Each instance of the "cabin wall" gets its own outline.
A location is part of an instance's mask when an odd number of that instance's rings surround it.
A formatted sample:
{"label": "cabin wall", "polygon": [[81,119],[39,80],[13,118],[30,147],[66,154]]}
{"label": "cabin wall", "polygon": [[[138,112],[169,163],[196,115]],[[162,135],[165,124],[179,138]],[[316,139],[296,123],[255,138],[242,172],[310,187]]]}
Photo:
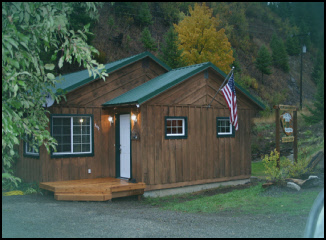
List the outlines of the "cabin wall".
{"label": "cabin wall", "polygon": [[[142,125],[141,140],[137,150],[142,152],[136,156],[142,160],[142,170],[143,174],[142,179],[147,185],[146,190],[150,190],[184,186],[189,185],[248,178],[251,173],[250,121],[250,118],[253,117],[254,111],[249,109],[239,109],[239,129],[236,133],[234,138],[217,138],[216,127],[216,117],[224,117],[229,116],[229,110],[225,108],[186,106],[148,105],[142,107]],[[188,119],[188,139],[165,139],[164,134],[164,116],[186,116]]]}
{"label": "cabin wall", "polygon": [[[108,121],[108,111],[104,110],[100,107],[85,108],[83,107],[78,108],[68,107],[52,107],[51,112],[55,114],[92,114],[94,123],[94,156],[90,157],[74,157],[52,158],[43,145],[40,149],[40,157],[37,159],[26,157],[21,157],[21,158],[17,164],[17,172],[20,177],[27,181],[37,181],[41,182],[71,180],[103,177],[115,177],[115,162],[109,161],[109,151],[114,151],[114,148],[110,148],[109,140],[109,136],[113,130]],[[23,156],[23,150],[21,146],[20,150],[21,156]],[[88,173],[88,169],[91,169],[91,173]],[[99,129],[95,127],[95,123],[99,128]]]}

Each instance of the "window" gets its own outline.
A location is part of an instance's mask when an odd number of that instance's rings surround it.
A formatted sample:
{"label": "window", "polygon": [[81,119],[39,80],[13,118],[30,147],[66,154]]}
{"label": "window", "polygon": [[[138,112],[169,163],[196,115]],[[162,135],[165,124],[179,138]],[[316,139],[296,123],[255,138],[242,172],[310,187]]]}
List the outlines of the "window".
{"label": "window", "polygon": [[[35,149],[29,142],[24,142],[24,156],[28,157],[39,158],[39,149]],[[26,136],[28,140],[33,142],[34,144],[34,141],[32,137],[28,136]]]}
{"label": "window", "polygon": [[165,117],[165,138],[168,139],[186,139],[187,137],[187,118],[185,117]]}
{"label": "window", "polygon": [[52,157],[69,157],[73,155],[76,156],[94,156],[93,149],[93,132],[92,128],[93,124],[93,115],[57,115],[53,114],[51,121],[52,125],[51,126],[52,136],[56,139],[58,143],[57,147],[57,152],[52,152]]}
{"label": "window", "polygon": [[217,120],[217,137],[235,137],[235,131],[234,126],[232,126],[230,122],[228,117],[218,117]]}

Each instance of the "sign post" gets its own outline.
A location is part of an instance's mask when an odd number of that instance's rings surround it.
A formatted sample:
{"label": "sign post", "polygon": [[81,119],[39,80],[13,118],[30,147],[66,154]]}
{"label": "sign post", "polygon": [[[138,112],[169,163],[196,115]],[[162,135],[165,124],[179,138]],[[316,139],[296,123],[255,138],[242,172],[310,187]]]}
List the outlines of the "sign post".
{"label": "sign post", "polygon": [[[282,143],[291,142],[293,142],[294,154],[294,161],[297,162],[298,153],[297,144],[297,110],[296,106],[282,105],[276,105],[273,107],[275,110],[276,132],[276,149],[280,154],[280,126],[281,124],[282,129],[286,136],[282,138]],[[280,157],[277,161],[277,167],[280,168]],[[280,115],[280,111],[284,112],[282,113],[284,114]]]}

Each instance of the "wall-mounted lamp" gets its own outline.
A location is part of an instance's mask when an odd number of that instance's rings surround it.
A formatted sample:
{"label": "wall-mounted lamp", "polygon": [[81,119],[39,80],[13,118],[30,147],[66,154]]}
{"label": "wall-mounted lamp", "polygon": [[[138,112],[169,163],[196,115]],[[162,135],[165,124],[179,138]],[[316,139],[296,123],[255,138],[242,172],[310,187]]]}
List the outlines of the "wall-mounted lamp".
{"label": "wall-mounted lamp", "polygon": [[134,114],[131,115],[131,120],[134,120],[132,121],[137,122],[137,116]]}
{"label": "wall-mounted lamp", "polygon": [[113,118],[114,117],[110,116],[109,115],[108,120],[110,123],[111,126],[113,123]]}

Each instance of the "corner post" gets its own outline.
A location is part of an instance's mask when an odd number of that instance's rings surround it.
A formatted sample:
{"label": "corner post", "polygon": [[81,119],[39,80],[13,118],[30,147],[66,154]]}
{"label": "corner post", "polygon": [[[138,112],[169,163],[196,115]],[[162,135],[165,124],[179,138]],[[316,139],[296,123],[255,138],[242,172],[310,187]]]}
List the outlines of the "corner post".
{"label": "corner post", "polygon": [[297,111],[296,109],[293,113],[293,129],[294,127],[293,131],[294,139],[293,145],[294,151],[294,160],[297,164],[298,154],[298,149],[297,145],[298,141],[297,135],[298,137],[297,128]]}
{"label": "corner post", "polygon": [[[276,133],[275,137],[276,136],[275,140],[276,144],[276,149],[278,153],[280,154],[280,121],[279,118],[280,120],[280,112],[279,105],[277,105],[273,107],[275,109],[275,113],[276,129]],[[280,166],[280,155],[279,156],[279,158],[277,160],[277,167],[279,170]]]}

